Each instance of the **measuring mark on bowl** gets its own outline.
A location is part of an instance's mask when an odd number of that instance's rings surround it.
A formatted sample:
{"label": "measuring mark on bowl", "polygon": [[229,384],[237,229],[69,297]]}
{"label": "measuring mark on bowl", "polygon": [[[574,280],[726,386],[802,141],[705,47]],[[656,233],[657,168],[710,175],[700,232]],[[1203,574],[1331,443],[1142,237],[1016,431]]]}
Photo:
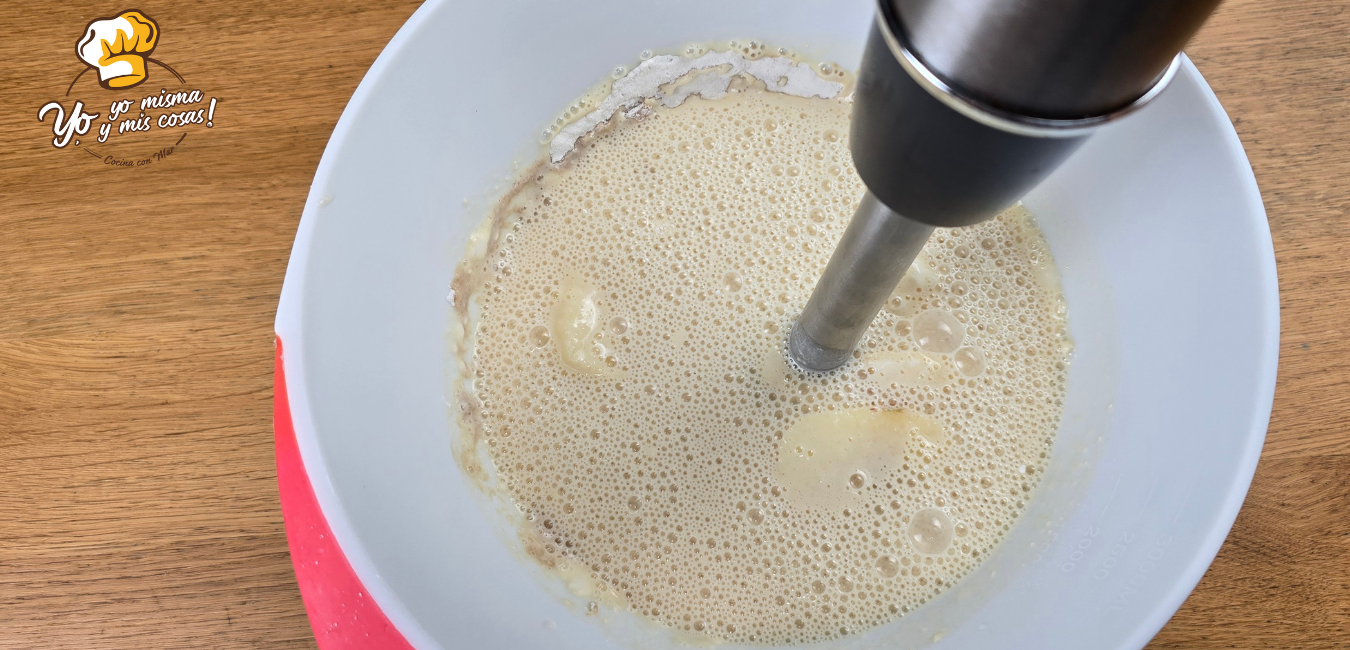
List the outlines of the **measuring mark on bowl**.
{"label": "measuring mark on bowl", "polygon": [[[1149,511],[1161,482],[1160,478],[1154,480],[1142,505],[1111,548],[1106,557],[1092,569],[1092,577],[1101,580],[1108,578],[1112,572],[1120,563],[1126,552],[1136,540],[1137,535],[1129,532]],[[1088,552],[1107,526],[1107,515],[1117,493],[1121,481],[1118,477],[1097,518],[1097,524],[1088,526],[1080,538],[1072,546],[1066,561],[1059,566],[1062,573],[1071,573],[1088,557]],[[1175,526],[1197,482],[1193,478],[1169,527]]]}
{"label": "measuring mark on bowl", "polygon": [[[1126,584],[1106,608],[1107,613],[1122,611],[1139,591],[1154,571],[1175,540],[1171,533],[1165,531],[1158,536],[1141,561],[1133,569]],[[1124,554],[1134,536],[1126,532],[1112,552],[1093,573],[1093,578],[1106,579]],[[1198,481],[1198,477],[1192,477],[1172,518],[1168,525],[1169,530],[1175,527],[1184,513]]]}
{"label": "measuring mark on bowl", "polygon": [[1178,522],[1185,510],[1185,508],[1198,482],[1198,477],[1193,477],[1185,493],[1174,517],[1169,527],[1174,527]]}
{"label": "measuring mark on bowl", "polygon": [[1098,516],[1098,521],[1105,520],[1108,511],[1114,500],[1121,482],[1121,478],[1119,476],[1116,480],[1110,493]]}
{"label": "measuring mark on bowl", "polygon": [[1162,534],[1157,539],[1146,555],[1144,560],[1135,567],[1129,578],[1126,585],[1105,609],[1107,613],[1122,611],[1128,604],[1132,597],[1136,595],[1152,573],[1157,567],[1159,561],[1164,555],[1174,540],[1170,534]]}
{"label": "measuring mark on bowl", "polygon": [[1100,580],[1104,580],[1109,577],[1111,573],[1119,564],[1122,557],[1136,540],[1136,536],[1127,531],[1121,534],[1117,540],[1115,545],[1111,547],[1107,555],[1093,572],[1093,578]]}
{"label": "measuring mark on bowl", "polygon": [[1087,551],[1092,545],[1095,539],[1101,532],[1100,526],[1089,525],[1080,538],[1074,545],[1074,549],[1070,554],[1067,561],[1061,564],[1060,570],[1065,573],[1072,572],[1080,561],[1083,560]]}
{"label": "measuring mark on bowl", "polygon": [[[1085,557],[1097,536],[1102,532],[1103,524],[1116,496],[1122,479],[1118,477],[1114,484],[1110,494],[1098,514],[1096,525],[1090,525],[1073,547],[1066,561],[1059,566],[1062,573],[1069,573],[1074,571]],[[1145,500],[1144,505],[1136,515],[1131,525],[1139,519],[1146,510],[1158,486],[1158,480],[1155,480]]]}
{"label": "measuring mark on bowl", "polygon": [[1129,526],[1132,527],[1149,511],[1149,507],[1157,491],[1162,478],[1155,478],[1142,505],[1136,513]]}

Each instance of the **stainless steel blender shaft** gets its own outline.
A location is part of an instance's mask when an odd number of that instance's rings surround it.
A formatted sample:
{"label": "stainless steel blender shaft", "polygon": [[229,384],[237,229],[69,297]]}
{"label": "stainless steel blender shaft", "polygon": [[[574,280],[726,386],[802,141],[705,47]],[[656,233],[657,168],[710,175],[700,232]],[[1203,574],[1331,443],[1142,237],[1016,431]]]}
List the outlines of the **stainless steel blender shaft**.
{"label": "stainless steel blender shaft", "polygon": [[846,229],[811,297],[789,335],[789,352],[794,361],[805,368],[820,371],[836,368],[846,362],[873,319],[891,294],[927,241],[935,227],[900,216],[867,192],[864,196],[852,220]]}

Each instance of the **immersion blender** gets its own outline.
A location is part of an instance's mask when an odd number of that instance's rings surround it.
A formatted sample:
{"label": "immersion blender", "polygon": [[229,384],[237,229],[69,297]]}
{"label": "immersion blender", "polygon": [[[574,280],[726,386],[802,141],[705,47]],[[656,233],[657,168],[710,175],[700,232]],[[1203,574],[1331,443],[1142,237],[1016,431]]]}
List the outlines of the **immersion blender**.
{"label": "immersion blender", "polygon": [[1180,65],[1180,50],[1218,4],[1219,0],[881,0],[857,76],[850,139],[853,163],[868,189],[788,338],[788,353],[796,364],[810,371],[829,371],[844,364],[935,228],[975,225],[1008,208],[1054,170],[1100,126],[1141,108],[1162,92]]}

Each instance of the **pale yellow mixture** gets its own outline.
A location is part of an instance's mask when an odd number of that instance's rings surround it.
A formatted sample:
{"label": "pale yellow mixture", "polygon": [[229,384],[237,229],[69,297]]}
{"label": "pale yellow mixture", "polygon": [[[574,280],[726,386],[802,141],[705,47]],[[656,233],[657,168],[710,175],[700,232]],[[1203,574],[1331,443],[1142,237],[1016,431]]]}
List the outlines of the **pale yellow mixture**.
{"label": "pale yellow mixture", "polygon": [[769,644],[810,642],[858,632],[897,618],[952,586],[996,546],[1034,493],[1061,416],[1069,341],[1056,272],[1041,233],[1020,206],[978,227],[938,231],[869,331],[855,359],[829,375],[800,373],[782,357],[785,338],[864,191],[849,160],[849,100],[790,97],[744,85],[718,100],[690,99],[681,106],[618,116],[559,165],[541,164],[507,200],[482,265],[460,275],[461,305],[473,301],[471,379],[466,435],[485,447],[500,483],[524,515],[528,545],[547,566],[570,566],[611,591],[612,600],[663,625],[724,640]]}

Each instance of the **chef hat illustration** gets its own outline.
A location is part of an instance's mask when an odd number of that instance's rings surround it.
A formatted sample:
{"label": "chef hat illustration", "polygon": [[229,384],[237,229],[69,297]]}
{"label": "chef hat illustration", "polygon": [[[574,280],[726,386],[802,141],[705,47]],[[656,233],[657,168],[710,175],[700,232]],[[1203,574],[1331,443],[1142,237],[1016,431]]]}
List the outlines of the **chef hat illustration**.
{"label": "chef hat illustration", "polygon": [[125,88],[137,85],[146,79],[146,57],[155,48],[160,30],[155,22],[137,11],[127,11],[113,18],[95,20],[88,25],[85,35],[77,45],[77,54],[82,61],[98,70],[100,84],[106,88]]}

